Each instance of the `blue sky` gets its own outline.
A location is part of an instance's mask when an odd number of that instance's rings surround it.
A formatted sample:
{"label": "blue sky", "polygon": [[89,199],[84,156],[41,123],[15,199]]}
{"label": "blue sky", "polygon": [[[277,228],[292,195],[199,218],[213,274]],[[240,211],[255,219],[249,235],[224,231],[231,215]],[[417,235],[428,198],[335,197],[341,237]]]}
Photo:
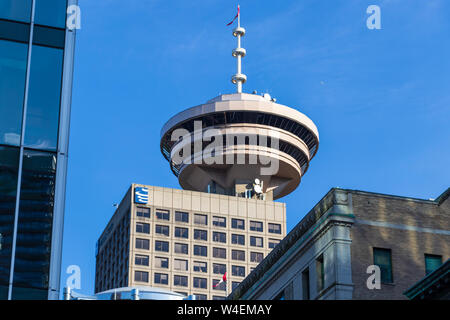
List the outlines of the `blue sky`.
{"label": "blue sky", "polygon": [[[247,31],[242,43],[248,54],[243,60],[243,72],[249,77],[243,92],[269,92],[279,103],[298,109],[314,121],[320,133],[320,148],[298,190],[280,200],[287,203],[287,221],[288,231],[333,187],[354,189],[428,199],[435,198],[449,186],[450,138],[450,42],[448,37],[450,2],[446,0],[337,0],[321,1],[313,0],[291,1],[241,0],[241,23]],[[196,1],[164,0],[79,0],[82,17],[77,37],[75,65],[61,284],[65,286],[67,266],[74,264],[81,267],[81,293],[93,294],[95,274],[95,243],[114,211],[113,204],[119,202],[132,182],[179,189],[178,181],[159,151],[160,128],[171,116],[183,109],[203,103],[217,95],[236,91],[229,78],[235,73],[235,59],[230,55],[237,42],[226,25],[236,14],[237,1],[202,0]],[[370,30],[366,27],[367,7],[373,4],[381,7],[381,30]]]}

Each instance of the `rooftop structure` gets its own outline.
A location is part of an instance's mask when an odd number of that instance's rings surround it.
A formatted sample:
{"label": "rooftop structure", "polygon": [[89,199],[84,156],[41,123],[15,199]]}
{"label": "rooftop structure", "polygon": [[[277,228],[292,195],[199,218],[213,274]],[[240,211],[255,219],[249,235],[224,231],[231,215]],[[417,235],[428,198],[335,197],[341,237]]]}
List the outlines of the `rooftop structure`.
{"label": "rooftop structure", "polygon": [[259,95],[242,92],[242,86],[247,80],[246,75],[242,73],[241,60],[246,54],[246,50],[241,47],[241,37],[245,35],[245,29],[240,26],[240,12],[238,11],[238,25],[232,32],[237,39],[237,48],[233,49],[232,54],[237,60],[237,73],[231,77],[238,91],[233,94],[223,94],[202,104],[185,110],[170,118],[161,130],[161,152],[170,164],[170,168],[177,177],[182,188],[188,190],[271,200],[280,198],[294,191],[299,184],[302,177],[308,169],[309,163],[318,151],[319,137],[317,128],[311,119],[297,110],[278,103],[269,94]]}

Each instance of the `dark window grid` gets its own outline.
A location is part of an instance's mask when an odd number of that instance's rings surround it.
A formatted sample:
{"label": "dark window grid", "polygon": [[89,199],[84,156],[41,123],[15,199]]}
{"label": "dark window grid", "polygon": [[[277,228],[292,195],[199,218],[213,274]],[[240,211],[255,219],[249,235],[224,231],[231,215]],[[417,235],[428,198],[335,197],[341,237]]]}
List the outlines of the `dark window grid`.
{"label": "dark window grid", "polygon": [[135,258],[135,264],[138,265],[149,266],[149,256],[140,255],[136,255]]}
{"label": "dark window grid", "polygon": [[150,224],[144,223],[136,223],[136,231],[137,233],[141,233],[150,234]]}
{"label": "dark window grid", "polygon": [[281,234],[281,225],[279,224],[275,224],[269,223],[268,226],[268,232],[271,233],[277,234]]}
{"label": "dark window grid", "polygon": [[218,227],[226,227],[226,219],[225,217],[221,217],[213,216],[212,222],[213,226]]}
{"label": "dark window grid", "polygon": [[241,261],[245,261],[245,251],[237,250],[232,250],[232,260]]}
{"label": "dark window grid", "polygon": [[250,221],[250,231],[263,232],[263,224],[262,222],[254,221]]}
{"label": "dark window grid", "polygon": [[200,272],[207,273],[207,262],[195,261],[194,260],[193,267],[193,271],[196,272]]}
{"label": "dark window grid", "polygon": [[263,248],[263,239],[262,237],[258,237],[250,236],[250,246],[259,247]]}
{"label": "dark window grid", "polygon": [[213,234],[212,238],[213,242],[227,243],[226,242],[226,233],[218,232],[213,232]]}
{"label": "dark window grid", "polygon": [[169,236],[169,226],[160,225],[156,225],[155,228],[155,233],[160,235]]}
{"label": "dark window grid", "polygon": [[185,228],[175,227],[174,236],[178,238],[183,238],[188,239],[188,236],[189,232],[188,228]]}
{"label": "dark window grid", "polygon": [[204,246],[194,245],[194,255],[198,256],[202,256],[207,257],[207,251],[208,247]]}
{"label": "dark window grid", "polygon": [[174,276],[174,286],[180,286],[187,287],[188,285],[188,278],[187,276],[175,275]]}
{"label": "dark window grid", "polygon": [[245,277],[245,267],[243,266],[232,266],[232,276]]}
{"label": "dark window grid", "polygon": [[245,245],[245,235],[233,234],[232,235],[232,244],[243,245]]}
{"label": "dark window grid", "polygon": [[169,252],[169,242],[161,241],[156,240],[155,243],[155,251],[168,252]]}
{"label": "dark window grid", "polygon": [[221,275],[225,274],[225,273],[227,269],[226,264],[221,264],[213,263],[213,274],[221,274]]}
{"label": "dark window grid", "polygon": [[235,229],[245,230],[245,220],[239,219],[234,219],[233,217],[232,222],[232,228]]}
{"label": "dark window grid", "polygon": [[206,289],[207,287],[207,280],[206,278],[202,278],[194,277],[193,280],[193,287],[195,288],[199,288]]}
{"label": "dark window grid", "polygon": [[205,230],[194,229],[194,240],[200,240],[207,241],[208,237],[208,232],[209,231]]}
{"label": "dark window grid", "polygon": [[226,259],[226,249],[224,248],[219,248],[213,247],[213,257],[216,258]]}
{"label": "dark window grid", "polygon": [[168,274],[155,273],[154,276],[154,283],[161,284],[162,284],[168,285]]}
{"label": "dark window grid", "polygon": [[165,220],[170,221],[170,213],[169,211],[157,210],[155,214],[157,219],[161,220]]}
{"label": "dark window grid", "polygon": [[189,213],[185,212],[175,211],[175,221],[180,222],[189,223]]}
{"label": "dark window grid", "polygon": [[174,253],[181,254],[188,254],[189,250],[188,249],[188,244],[176,243],[174,245]]}

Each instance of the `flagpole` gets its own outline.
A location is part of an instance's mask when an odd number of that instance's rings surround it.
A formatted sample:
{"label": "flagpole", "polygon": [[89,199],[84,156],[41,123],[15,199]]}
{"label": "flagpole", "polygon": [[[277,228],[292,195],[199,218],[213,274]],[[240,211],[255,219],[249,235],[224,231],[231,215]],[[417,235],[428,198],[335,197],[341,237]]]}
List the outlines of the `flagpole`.
{"label": "flagpole", "polygon": [[238,4],[238,11],[237,15],[230,24],[237,18],[238,22],[238,27],[233,30],[233,34],[237,39],[237,48],[233,50],[232,55],[237,58],[237,72],[232,78],[232,83],[236,85],[237,89],[237,93],[242,93],[242,84],[246,82],[247,78],[245,74],[242,74],[241,61],[242,57],[246,56],[246,50],[243,48],[241,48],[241,38],[245,33],[245,29],[240,26],[240,7]]}

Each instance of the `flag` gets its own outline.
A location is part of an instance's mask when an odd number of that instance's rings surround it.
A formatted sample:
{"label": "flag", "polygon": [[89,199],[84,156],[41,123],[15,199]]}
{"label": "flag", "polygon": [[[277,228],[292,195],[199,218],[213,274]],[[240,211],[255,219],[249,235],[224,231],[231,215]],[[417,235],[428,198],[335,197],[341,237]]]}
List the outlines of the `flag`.
{"label": "flag", "polygon": [[226,271],[225,273],[220,281],[215,285],[212,286],[215,288],[221,284],[222,283],[227,281],[226,273],[227,275]]}
{"label": "flag", "polygon": [[227,26],[231,25],[236,19],[239,15],[240,13],[240,9],[239,4],[237,8],[237,13],[236,15],[231,22],[227,24]]}

